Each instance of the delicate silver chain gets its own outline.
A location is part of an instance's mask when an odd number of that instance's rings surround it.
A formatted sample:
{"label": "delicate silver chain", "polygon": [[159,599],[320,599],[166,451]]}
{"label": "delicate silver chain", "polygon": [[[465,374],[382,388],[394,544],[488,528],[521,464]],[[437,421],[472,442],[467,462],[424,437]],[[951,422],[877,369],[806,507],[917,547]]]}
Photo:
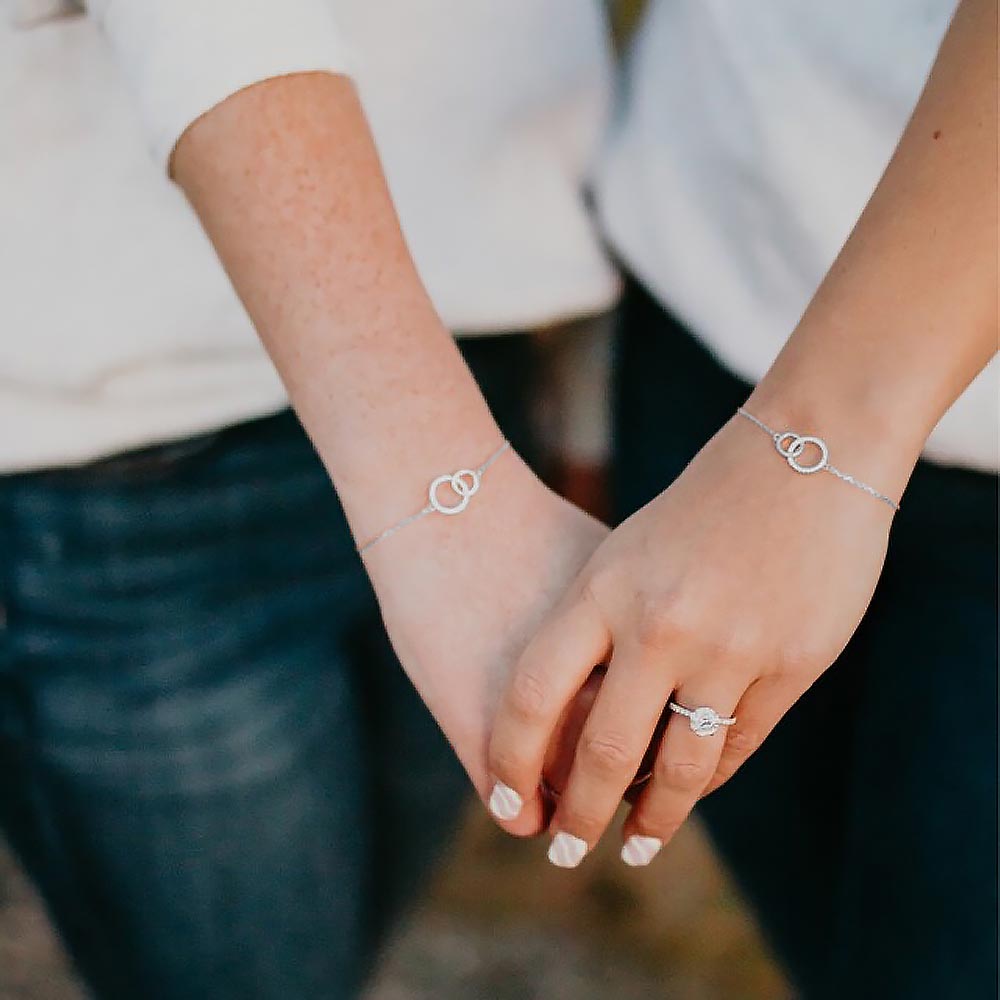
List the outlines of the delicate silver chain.
{"label": "delicate silver chain", "polygon": [[[828,448],[824,440],[815,436],[800,435],[793,431],[777,432],[740,406],[736,412],[767,433],[772,439],[778,452],[785,458],[791,468],[800,473],[809,474],[819,471],[826,471],[848,484],[866,493],[896,511],[900,509],[899,504],[893,499],[854,477],[841,471],[828,462]],[[820,449],[821,459],[812,466],[803,466],[798,460],[807,444],[814,444]],[[790,439],[792,443],[785,448],[784,443]]]}
{"label": "delicate silver chain", "polygon": [[[429,503],[419,511],[406,517],[357,548],[358,554],[363,554],[373,546],[427,515],[436,512],[447,515],[458,514],[465,510],[472,496],[479,490],[482,476],[510,447],[510,442],[506,440],[476,469],[462,469],[452,474],[447,474],[436,477],[431,483],[428,489]],[[438,499],[438,490],[445,484],[449,485],[460,501],[449,507]]]}

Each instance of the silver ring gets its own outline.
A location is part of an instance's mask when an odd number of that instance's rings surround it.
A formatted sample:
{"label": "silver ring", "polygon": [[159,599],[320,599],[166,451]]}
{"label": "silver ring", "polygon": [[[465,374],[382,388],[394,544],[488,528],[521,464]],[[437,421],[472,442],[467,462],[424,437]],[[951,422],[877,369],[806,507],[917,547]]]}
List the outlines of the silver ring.
{"label": "silver ring", "polygon": [[706,706],[690,709],[671,701],[667,704],[671,711],[688,719],[691,730],[699,737],[706,737],[714,735],[724,726],[730,726],[736,723],[736,717],[722,717],[713,709]]}

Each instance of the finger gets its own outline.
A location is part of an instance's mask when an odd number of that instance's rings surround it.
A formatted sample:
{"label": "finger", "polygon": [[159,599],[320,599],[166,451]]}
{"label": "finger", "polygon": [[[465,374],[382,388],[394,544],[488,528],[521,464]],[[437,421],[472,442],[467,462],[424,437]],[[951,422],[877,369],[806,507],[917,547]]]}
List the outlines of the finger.
{"label": "finger", "polygon": [[[699,735],[691,728],[696,721],[678,714],[672,714],[666,728],[652,778],[637,801],[625,824],[622,859],[632,867],[648,864],[687,818],[696,802],[715,773],[723,750],[726,727],[722,726]],[[710,708],[723,718],[730,716],[746,690],[746,681],[734,673],[713,671],[700,673],[679,685],[671,701],[690,710]]]}
{"label": "finger", "polygon": [[635,777],[674,684],[668,671],[669,655],[652,657],[637,644],[616,647],[594,704],[577,743],[569,779],[560,796],[551,827],[553,838],[548,860],[560,867],[575,867],[598,841],[611,821],[626,790]]}
{"label": "finger", "polygon": [[539,787],[547,749],[567,705],[584,684],[596,664],[601,663],[608,654],[610,636],[597,607],[584,592],[579,592],[543,625],[523,653],[512,674],[496,715],[489,747],[489,769],[494,782],[488,805],[491,813],[511,832],[517,832],[510,824],[520,816],[526,803],[532,802],[535,809],[541,806]]}
{"label": "finger", "polygon": [[702,797],[712,793],[732,777],[743,764],[761,745],[783,716],[803,692],[801,683],[782,677],[769,677],[758,680],[749,687],[733,713],[737,720],[727,731],[724,745],[715,773],[703,792]]}

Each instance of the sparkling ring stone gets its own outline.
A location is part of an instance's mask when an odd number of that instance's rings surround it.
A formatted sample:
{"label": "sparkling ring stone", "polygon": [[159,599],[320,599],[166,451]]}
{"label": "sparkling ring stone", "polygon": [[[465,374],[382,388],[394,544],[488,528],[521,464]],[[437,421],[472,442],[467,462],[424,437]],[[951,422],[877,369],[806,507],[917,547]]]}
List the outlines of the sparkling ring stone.
{"label": "sparkling ring stone", "polygon": [[720,716],[714,709],[706,706],[690,709],[671,701],[668,706],[671,711],[688,719],[691,730],[699,737],[708,737],[716,734],[721,727],[735,724],[737,718]]}

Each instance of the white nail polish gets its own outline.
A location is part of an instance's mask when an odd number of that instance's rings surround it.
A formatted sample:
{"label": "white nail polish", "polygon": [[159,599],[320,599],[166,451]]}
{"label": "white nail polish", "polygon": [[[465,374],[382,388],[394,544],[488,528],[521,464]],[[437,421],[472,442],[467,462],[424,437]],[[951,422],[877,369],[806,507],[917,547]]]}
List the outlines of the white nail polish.
{"label": "white nail polish", "polygon": [[569,869],[576,868],[587,854],[589,848],[586,841],[565,832],[560,832],[553,838],[548,853],[548,860],[555,866]]}
{"label": "white nail polish", "polygon": [[621,857],[624,863],[632,867],[642,867],[647,865],[656,857],[663,845],[662,840],[656,837],[636,835],[632,835],[626,841],[622,848]]}
{"label": "white nail polish", "polygon": [[513,789],[501,782],[497,781],[492,791],[489,802],[490,812],[497,818],[503,821],[509,821],[515,819],[520,813],[523,806],[522,797]]}

